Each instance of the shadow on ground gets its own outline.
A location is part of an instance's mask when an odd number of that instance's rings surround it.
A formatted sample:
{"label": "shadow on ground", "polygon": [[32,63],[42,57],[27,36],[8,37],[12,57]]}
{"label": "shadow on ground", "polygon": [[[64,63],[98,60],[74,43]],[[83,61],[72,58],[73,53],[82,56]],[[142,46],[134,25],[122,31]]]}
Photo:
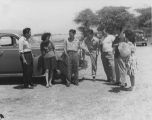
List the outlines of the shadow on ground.
{"label": "shadow on ground", "polygon": [[103,79],[99,79],[93,80],[94,79],[84,77],[84,78],[78,80],[81,82],[86,80],[87,81],[94,81],[92,82],[97,81],[101,82],[105,82],[107,81]]}
{"label": "shadow on ground", "polygon": [[121,91],[128,91],[128,88],[118,87],[112,87],[110,91],[109,89],[109,92],[118,93]]}

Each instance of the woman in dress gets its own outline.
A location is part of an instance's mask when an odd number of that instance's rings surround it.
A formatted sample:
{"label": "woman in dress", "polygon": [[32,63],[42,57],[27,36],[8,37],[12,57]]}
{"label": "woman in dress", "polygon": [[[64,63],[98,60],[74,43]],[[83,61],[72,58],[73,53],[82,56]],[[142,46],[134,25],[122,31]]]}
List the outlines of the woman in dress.
{"label": "woman in dress", "polygon": [[120,75],[121,87],[125,87],[127,86],[126,82],[126,78],[128,74],[130,79],[131,84],[131,88],[130,86],[127,90],[132,91],[134,89],[135,83],[135,75],[137,67],[137,60],[135,54],[135,37],[134,33],[130,30],[128,30],[124,31],[124,32],[126,39],[126,41],[124,42],[119,43],[118,49],[120,54],[118,60],[118,64]]}
{"label": "woman in dress", "polygon": [[44,60],[44,65],[43,63],[45,71],[46,82],[46,86],[47,88],[52,86],[52,81],[54,72],[56,68],[56,59],[55,48],[54,44],[50,40],[51,33],[44,33],[41,38],[42,40],[41,45],[40,43],[40,48],[42,56]]}

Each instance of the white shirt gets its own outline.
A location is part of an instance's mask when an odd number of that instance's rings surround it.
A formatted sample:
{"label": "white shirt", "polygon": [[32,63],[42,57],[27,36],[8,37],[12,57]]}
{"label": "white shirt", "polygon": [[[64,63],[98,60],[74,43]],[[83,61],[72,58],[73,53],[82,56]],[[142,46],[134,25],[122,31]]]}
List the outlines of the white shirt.
{"label": "white shirt", "polygon": [[69,41],[69,40],[66,41],[66,45],[67,51],[78,51],[79,47],[79,40],[75,39],[73,41]]}
{"label": "white shirt", "polygon": [[19,51],[20,53],[29,52],[31,51],[31,44],[30,44],[28,39],[28,42],[24,36],[22,36],[19,40]]}
{"label": "white shirt", "polygon": [[115,39],[115,36],[111,35],[107,35],[107,38],[106,36],[102,42],[102,51],[105,52],[112,52],[113,51],[112,44]]}

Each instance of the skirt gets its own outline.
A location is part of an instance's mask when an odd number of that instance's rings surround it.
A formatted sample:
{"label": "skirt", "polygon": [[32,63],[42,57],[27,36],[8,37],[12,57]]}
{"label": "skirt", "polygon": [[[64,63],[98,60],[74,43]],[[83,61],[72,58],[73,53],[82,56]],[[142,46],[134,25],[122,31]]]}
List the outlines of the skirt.
{"label": "skirt", "polygon": [[45,58],[44,56],[44,69],[46,70],[47,69],[52,70],[56,69],[56,67],[57,65],[55,56],[52,57],[48,58]]}

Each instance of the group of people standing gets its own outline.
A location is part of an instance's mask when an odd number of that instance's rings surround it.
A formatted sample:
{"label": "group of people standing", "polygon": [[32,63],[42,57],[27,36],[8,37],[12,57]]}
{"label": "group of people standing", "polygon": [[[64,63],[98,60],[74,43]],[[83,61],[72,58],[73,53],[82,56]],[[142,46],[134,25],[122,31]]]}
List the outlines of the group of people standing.
{"label": "group of people standing", "polygon": [[[107,77],[107,82],[109,82],[116,85],[120,85],[122,87],[126,87],[126,76],[129,75],[130,77],[131,83],[131,87],[127,89],[129,90],[133,90],[135,83],[135,63],[136,65],[135,56],[135,40],[133,35],[131,31],[121,31],[118,36],[112,35],[110,30],[109,29],[105,29],[99,33],[95,37],[94,31],[90,29],[88,31],[86,36],[83,40],[79,40],[75,37],[76,33],[76,30],[70,28],[69,32],[69,36],[67,40],[65,40],[64,45],[64,50],[63,55],[66,56],[66,66],[67,64],[66,71],[66,75],[65,77],[66,85],[68,88],[72,82],[75,85],[79,85],[79,70],[78,72],[79,64],[80,52],[84,52],[84,54],[90,56],[91,64],[92,68],[92,76],[93,80],[96,80],[97,64],[97,59],[100,51],[101,53],[101,58],[103,65],[103,67]],[[42,41],[40,45],[41,55],[42,60],[41,60],[46,79],[46,86],[47,88],[52,86],[52,83],[54,71],[59,72],[63,72],[61,70],[57,68],[58,64],[58,58],[56,54],[55,47],[53,43],[50,39],[51,33],[44,33],[41,38]],[[33,58],[30,43],[31,29],[26,27],[23,31],[23,35],[19,40],[19,49],[23,71],[24,87],[27,88],[32,88],[33,85],[31,81],[32,75]],[[126,45],[128,49],[124,49]],[[122,53],[124,52],[122,51],[128,51],[126,52]]]}

